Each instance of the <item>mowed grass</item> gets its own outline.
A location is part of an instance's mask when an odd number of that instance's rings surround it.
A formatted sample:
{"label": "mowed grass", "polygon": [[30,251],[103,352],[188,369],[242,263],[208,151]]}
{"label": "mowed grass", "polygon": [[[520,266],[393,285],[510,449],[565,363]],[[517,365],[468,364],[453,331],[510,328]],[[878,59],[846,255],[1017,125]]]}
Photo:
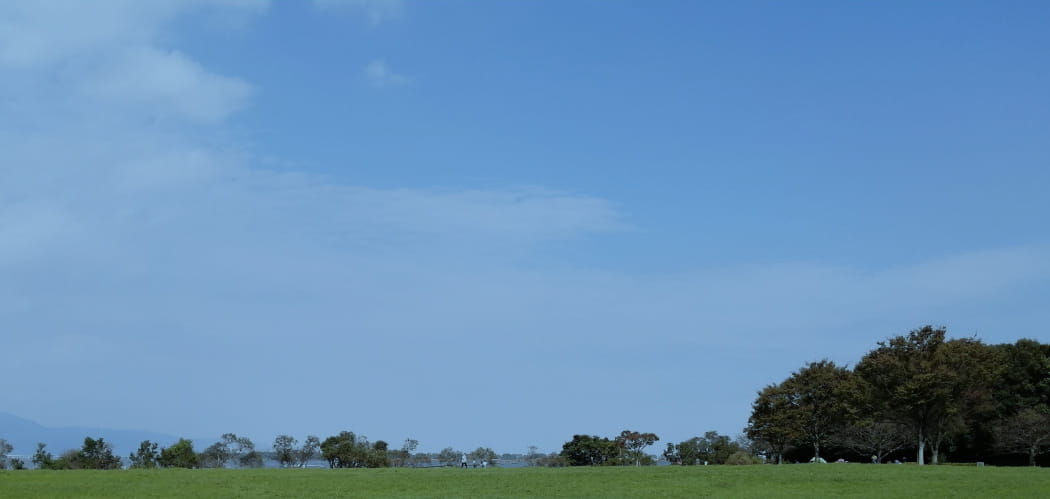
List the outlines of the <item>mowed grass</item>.
{"label": "mowed grass", "polygon": [[0,471],[0,499],[124,498],[207,499],[265,498],[312,499],[343,498],[789,498],[917,498],[1050,498],[1050,469],[941,466],[838,464],[806,465],[771,466],[646,467],[474,469],[377,469],[332,470],[312,469],[73,471]]}

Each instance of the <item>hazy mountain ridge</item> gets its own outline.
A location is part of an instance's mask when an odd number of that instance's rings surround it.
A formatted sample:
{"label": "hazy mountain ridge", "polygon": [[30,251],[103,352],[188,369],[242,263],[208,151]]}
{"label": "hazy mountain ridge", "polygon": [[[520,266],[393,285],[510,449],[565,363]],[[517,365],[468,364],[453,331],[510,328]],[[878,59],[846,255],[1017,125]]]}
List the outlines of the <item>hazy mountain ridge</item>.
{"label": "hazy mountain ridge", "polygon": [[161,433],[137,430],[82,427],[46,427],[33,421],[0,411],[0,437],[8,441],[13,447],[12,455],[30,456],[35,452],[37,443],[44,442],[51,453],[56,455],[68,449],[79,449],[82,445],[85,437],[102,438],[111,443],[116,454],[125,457],[137,449],[141,441],[148,440],[159,443],[163,448],[177,441],[179,437]]}

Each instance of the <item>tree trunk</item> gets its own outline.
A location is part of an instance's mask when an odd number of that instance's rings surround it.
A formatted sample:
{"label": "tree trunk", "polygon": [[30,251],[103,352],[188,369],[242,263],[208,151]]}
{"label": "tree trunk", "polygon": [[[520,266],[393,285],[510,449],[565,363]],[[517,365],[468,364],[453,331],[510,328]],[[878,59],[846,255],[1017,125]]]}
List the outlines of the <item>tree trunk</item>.
{"label": "tree trunk", "polygon": [[938,432],[935,436],[930,443],[930,448],[932,455],[931,464],[935,465],[939,465],[940,451],[941,444],[944,437],[943,432]]}
{"label": "tree trunk", "polygon": [[813,460],[814,464],[819,464],[820,462],[820,447],[819,443],[814,443],[814,455],[815,453]]}
{"label": "tree trunk", "polygon": [[926,444],[925,440],[925,436],[920,428],[918,435],[918,446],[917,465],[924,465],[924,453]]}
{"label": "tree trunk", "polygon": [[1036,463],[1035,459],[1037,452],[1037,445],[1032,445],[1029,450],[1029,466],[1035,467]]}

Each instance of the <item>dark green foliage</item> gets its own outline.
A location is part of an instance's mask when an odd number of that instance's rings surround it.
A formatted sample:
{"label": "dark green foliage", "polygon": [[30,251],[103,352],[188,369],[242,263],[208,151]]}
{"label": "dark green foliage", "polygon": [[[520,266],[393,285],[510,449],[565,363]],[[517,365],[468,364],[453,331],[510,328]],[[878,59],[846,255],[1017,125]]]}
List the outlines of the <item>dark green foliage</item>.
{"label": "dark green foliage", "polygon": [[[278,462],[281,467],[297,466],[302,467],[317,455],[320,445],[320,441],[317,437],[312,435],[308,436],[300,448],[296,448],[297,440],[289,435],[279,435],[275,440],[273,445],[274,457]],[[241,465],[245,467],[256,467],[254,466],[245,466]]]}
{"label": "dark green foliage", "polygon": [[565,443],[560,454],[569,466],[592,466],[617,464],[620,453],[620,448],[615,441],[603,437],[583,435],[574,435],[571,441]]}
{"label": "dark green foliage", "polygon": [[38,443],[37,448],[32,459],[31,460],[37,469],[55,469],[55,460],[52,454],[46,450],[46,444],[42,443]]}
{"label": "dark green foliage", "polygon": [[[1041,454],[1040,441],[1039,411],[1050,411],[1050,346],[1026,338],[1013,344],[989,346],[975,338],[947,339],[945,329],[926,326],[882,342],[862,358],[853,372],[826,361],[810,364],[781,383],[764,387],[753,404],[746,435],[769,457],[780,463],[785,452],[802,461],[828,451],[866,462],[879,461],[896,452],[916,452],[918,463],[940,463],[946,451],[964,459],[996,462],[1005,453],[1019,458],[1022,453],[1030,464]],[[664,455],[682,462],[695,461],[699,451],[688,441],[668,448]]]}
{"label": "dark green foliage", "polygon": [[113,454],[112,444],[105,442],[103,438],[93,439],[88,436],[85,440],[81,450],[72,457],[71,467],[75,469],[96,469],[100,470],[117,469],[121,468],[121,459]]}
{"label": "dark green foliage", "polygon": [[1026,408],[1045,407],[1050,408],[1050,345],[1040,343],[1031,339],[1022,339],[1013,344],[996,345],[995,349],[999,352],[1004,365],[1001,382],[996,384],[995,397],[1000,404],[999,411],[1002,416],[1011,416]]}
{"label": "dark green foliage", "polygon": [[273,445],[274,457],[281,467],[286,467],[291,466],[297,462],[296,449],[297,439],[288,435],[280,435],[276,437]]}
{"label": "dark green foliage", "polygon": [[199,460],[197,455],[192,446],[192,441],[185,439],[180,439],[177,443],[161,451],[158,463],[161,467],[172,468],[197,468],[199,465]]}
{"label": "dark green foliage", "polygon": [[318,437],[310,434],[303,443],[302,447],[296,452],[297,463],[300,467],[304,467],[308,462],[316,457],[320,448],[321,443]]}
{"label": "dark green foliage", "polygon": [[381,440],[371,445],[365,437],[357,437],[353,432],[343,431],[339,435],[328,437],[320,445],[322,455],[331,468],[374,468],[389,467],[389,458],[387,454],[387,443]]}
{"label": "dark green foliage", "polygon": [[146,440],[141,442],[138,450],[129,456],[129,460],[131,464],[131,468],[142,469],[152,469],[158,467],[159,452],[157,443]]}
{"label": "dark green foliage", "polygon": [[759,392],[758,396],[752,407],[752,413],[745,431],[748,437],[764,446],[768,451],[770,455],[778,464],[782,463],[784,454],[793,443],[799,441],[801,437],[801,432],[793,417],[795,408],[789,389],[780,385],[769,385]]}
{"label": "dark green foliage", "polygon": [[938,463],[941,447],[956,434],[965,431],[968,421],[978,418],[992,407],[990,388],[998,377],[1000,368],[994,351],[975,339],[945,340],[945,329],[926,326],[910,332],[907,336],[899,336],[880,343],[878,348],[868,353],[857,366],[856,372],[870,387],[872,405],[881,420],[900,422],[912,428],[916,435],[918,464],[925,464],[925,448],[930,446],[933,464]]}
{"label": "dark green foliage", "polygon": [[203,468],[223,468],[230,464],[240,467],[262,467],[262,457],[255,450],[253,441],[246,437],[240,437],[233,433],[222,434],[221,440],[205,449],[199,456],[199,465]]}
{"label": "dark green foliage", "polygon": [[621,451],[622,459],[627,463],[632,463],[636,465],[648,464],[652,464],[650,458],[644,453],[644,449],[660,439],[655,433],[646,433],[629,430],[625,430],[614,440]]}
{"label": "dark green foliage", "polygon": [[788,445],[811,447],[814,460],[821,459],[821,450],[827,447],[842,427],[853,418],[855,402],[862,393],[852,372],[827,360],[810,363],[777,385],[771,385],[762,390],[754,403],[747,431],[748,437],[759,442],[771,451],[772,456],[780,463]]}
{"label": "dark green foliage", "polygon": [[1036,408],[1027,408],[1001,422],[996,429],[996,435],[999,447],[1008,452],[1026,453],[1028,457],[1028,463],[1031,467],[1036,465],[1036,456],[1050,450],[1050,412],[1043,405]]}

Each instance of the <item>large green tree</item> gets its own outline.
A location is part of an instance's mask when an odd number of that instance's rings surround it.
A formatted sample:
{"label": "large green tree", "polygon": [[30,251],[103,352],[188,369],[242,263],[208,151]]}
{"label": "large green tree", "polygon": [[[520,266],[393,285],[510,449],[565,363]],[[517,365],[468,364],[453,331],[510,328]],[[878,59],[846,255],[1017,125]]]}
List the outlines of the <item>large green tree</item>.
{"label": "large green tree", "polygon": [[623,430],[615,439],[616,444],[620,447],[625,455],[625,462],[640,466],[647,457],[643,450],[660,439],[655,433],[647,432],[640,432],[629,430]]}
{"label": "large green tree", "polygon": [[801,432],[794,418],[793,411],[794,404],[793,397],[789,390],[780,384],[766,386],[761,390],[752,406],[752,413],[745,431],[746,435],[760,446],[768,449],[771,458],[779,464],[783,464],[783,455],[790,445],[799,439]]}
{"label": "large green tree", "polygon": [[102,438],[94,439],[90,437],[86,437],[81,450],[76,455],[73,465],[74,468],[81,469],[100,469],[104,470],[113,469],[119,469],[121,466],[120,458],[114,455],[112,445]]}
{"label": "large green tree", "polygon": [[996,384],[995,398],[1000,404],[999,411],[1002,416],[1011,416],[1026,408],[1045,407],[1050,408],[1050,346],[1031,339],[1022,339],[1012,344],[995,345],[995,349],[999,351],[1003,365],[1000,382]]}
{"label": "large green tree", "polygon": [[800,442],[812,446],[815,463],[821,459],[821,450],[831,442],[834,435],[850,420],[856,391],[856,385],[851,371],[827,360],[809,364],[789,377],[783,384],[792,402],[792,412],[799,430]]}
{"label": "large green tree", "polygon": [[157,463],[162,467],[169,468],[197,468],[199,465],[198,455],[194,450],[191,440],[180,438],[179,441],[169,447],[162,449]]}
{"label": "large green tree", "polygon": [[779,455],[787,444],[794,442],[813,448],[814,462],[820,462],[821,450],[827,446],[851,417],[858,386],[851,371],[828,360],[810,363],[777,385],[763,389],[754,405],[747,433],[750,438],[763,441]]}
{"label": "large green tree", "polygon": [[300,467],[305,467],[308,463],[308,462],[316,457],[320,448],[321,443],[319,437],[312,435],[308,435],[301,446],[296,453],[297,461],[297,465]]}
{"label": "large green tree", "polygon": [[571,441],[564,443],[560,454],[570,466],[590,466],[615,464],[621,450],[615,441],[603,437],[584,435],[574,435]]}
{"label": "large green tree", "polygon": [[332,468],[376,468],[389,466],[388,447],[387,443],[380,440],[371,445],[366,437],[360,437],[349,431],[343,431],[337,435],[328,437],[320,445],[322,455]]}
{"label": "large green tree", "polygon": [[903,335],[879,343],[877,348],[865,355],[856,368],[856,372],[870,387],[872,406],[880,420],[908,424],[916,438],[918,464],[926,464],[925,453],[928,446],[932,453],[932,463],[938,463],[941,446],[955,433],[966,427],[967,418],[987,409],[991,383],[995,380],[998,367],[995,352],[976,339],[959,339],[947,341],[945,329],[926,326]]}
{"label": "large green tree", "polygon": [[287,467],[293,465],[296,461],[296,450],[297,440],[291,436],[282,434],[277,436],[273,444],[274,457],[281,467]]}
{"label": "large green tree", "polygon": [[129,459],[132,468],[152,469],[158,467],[159,452],[157,443],[146,440],[141,442],[138,450],[130,455]]}

